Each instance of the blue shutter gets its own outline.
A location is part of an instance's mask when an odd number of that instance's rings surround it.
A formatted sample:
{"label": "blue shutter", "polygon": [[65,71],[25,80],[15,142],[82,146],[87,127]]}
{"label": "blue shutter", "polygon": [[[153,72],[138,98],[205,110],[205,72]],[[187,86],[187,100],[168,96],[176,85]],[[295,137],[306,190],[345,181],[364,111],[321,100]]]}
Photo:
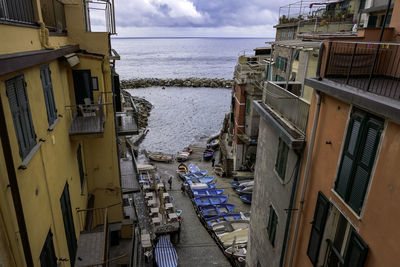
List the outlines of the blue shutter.
{"label": "blue shutter", "polygon": [[325,227],[327,217],[330,205],[328,200],[320,191],[318,195],[312,226],[309,243],[308,245],[307,254],[314,266],[317,264],[322,239]]}

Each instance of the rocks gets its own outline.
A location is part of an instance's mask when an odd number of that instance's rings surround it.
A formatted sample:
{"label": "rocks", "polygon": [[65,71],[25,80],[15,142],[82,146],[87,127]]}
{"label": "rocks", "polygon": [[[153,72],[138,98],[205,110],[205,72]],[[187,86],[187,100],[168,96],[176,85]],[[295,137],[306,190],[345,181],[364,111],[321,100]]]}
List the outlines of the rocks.
{"label": "rocks", "polygon": [[137,121],[139,129],[143,129],[147,127],[148,123],[148,118],[150,115],[151,110],[153,107],[153,105],[145,99],[134,96],[132,96],[127,92],[124,90],[122,90],[122,95],[124,96],[125,100],[125,105],[130,106],[131,106],[131,101],[129,100],[132,100],[137,110]]}
{"label": "rocks", "polygon": [[121,82],[121,88],[124,89],[142,88],[147,87],[156,86],[169,87],[167,86],[182,87],[200,87],[223,88],[231,88],[233,85],[233,80],[224,79],[220,78],[198,78],[176,79],[166,79],[148,78],[143,79],[139,79],[123,80]]}

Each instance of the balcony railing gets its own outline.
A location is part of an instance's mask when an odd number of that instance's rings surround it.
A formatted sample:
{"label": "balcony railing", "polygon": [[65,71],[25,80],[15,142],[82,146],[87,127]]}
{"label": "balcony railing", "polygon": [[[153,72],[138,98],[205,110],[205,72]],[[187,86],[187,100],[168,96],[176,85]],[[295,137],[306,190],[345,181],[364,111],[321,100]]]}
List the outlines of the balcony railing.
{"label": "balcony railing", "polygon": [[64,4],[61,3],[61,1],[55,0],[41,0],[40,2],[43,21],[48,29],[53,32],[65,32],[66,30],[66,24],[64,8]]}
{"label": "balcony railing", "polygon": [[283,88],[277,84],[270,82],[265,83],[263,98],[263,103],[269,107],[274,111],[278,113],[285,119],[290,122],[292,126],[304,134],[306,130],[308,116],[310,104],[305,101],[299,97]]}
{"label": "balcony railing", "polygon": [[9,23],[19,23],[31,25],[35,25],[36,24],[33,7],[32,0],[0,0],[0,23],[4,22]]}
{"label": "balcony railing", "polygon": [[400,44],[394,43],[377,43],[355,42],[330,42],[327,51],[327,55],[322,65],[322,76],[337,83],[351,86],[368,92],[398,100],[400,100]]}
{"label": "balcony railing", "polygon": [[[86,0],[84,1],[86,24],[86,30],[89,32],[107,32],[111,34],[116,34],[115,14],[114,5],[114,0]],[[96,25],[92,25],[92,20],[96,20]],[[104,16],[104,19],[100,18]]]}

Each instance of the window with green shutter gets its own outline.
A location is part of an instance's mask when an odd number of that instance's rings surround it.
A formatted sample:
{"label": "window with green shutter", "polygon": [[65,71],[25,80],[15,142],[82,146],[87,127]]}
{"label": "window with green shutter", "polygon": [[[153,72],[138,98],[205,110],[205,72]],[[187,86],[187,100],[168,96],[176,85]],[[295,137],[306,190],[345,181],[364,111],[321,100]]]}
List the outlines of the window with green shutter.
{"label": "window with green shutter", "polygon": [[52,125],[57,118],[57,111],[55,103],[53,90],[51,78],[51,72],[48,65],[47,65],[40,67],[40,75],[42,83],[42,85],[44,93],[44,97],[46,106],[47,114],[49,125]]}
{"label": "window with green shutter", "polygon": [[275,68],[278,69],[280,68],[279,64],[280,66],[280,56],[277,56],[275,60]]}
{"label": "window with green shutter", "polygon": [[250,111],[251,103],[250,99],[246,99],[246,114],[249,115],[250,115]]}
{"label": "window with green shutter", "polygon": [[77,150],[77,158],[79,173],[80,176],[81,190],[83,193],[85,177],[83,164],[82,155],[82,151],[80,143]]}
{"label": "window with green shutter", "polygon": [[344,267],[363,267],[367,256],[368,250],[368,246],[357,233],[353,228],[352,230],[347,249],[346,248],[345,260],[343,266]]}
{"label": "window with green shutter", "polygon": [[57,258],[55,252],[52,236],[54,235],[52,233],[50,229],[47,236],[43,247],[40,256],[40,266],[43,267],[50,267],[57,266]]}
{"label": "window with green shutter", "polygon": [[5,82],[6,86],[6,93],[8,98],[14,124],[15,131],[17,138],[19,146],[19,150],[21,158],[24,159],[29,153],[36,144],[36,136],[33,125],[29,102],[28,97],[26,90],[26,83],[23,75],[20,75],[11,79],[10,79]]}
{"label": "window with green shutter", "polygon": [[278,218],[276,213],[271,204],[269,207],[269,216],[267,228],[269,240],[272,246],[275,246],[275,240],[276,230],[278,222]]}
{"label": "window with green shutter", "polygon": [[380,138],[381,132],[383,129],[384,120],[366,112],[356,109],[354,109],[351,115],[339,168],[338,175],[335,182],[335,190],[352,209],[359,215],[362,208],[372,169],[375,161],[375,157]]}
{"label": "window with green shutter", "polygon": [[289,148],[285,142],[280,138],[279,137],[278,152],[275,164],[275,169],[280,178],[283,180],[285,179],[286,166]]}

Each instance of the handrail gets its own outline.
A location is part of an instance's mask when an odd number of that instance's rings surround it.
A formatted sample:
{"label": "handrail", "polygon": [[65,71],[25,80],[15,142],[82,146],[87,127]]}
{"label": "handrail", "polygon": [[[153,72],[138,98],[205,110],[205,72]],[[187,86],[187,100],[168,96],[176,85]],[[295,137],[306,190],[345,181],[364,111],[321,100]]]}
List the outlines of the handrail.
{"label": "handrail", "polygon": [[122,204],[122,202],[117,202],[119,203],[112,204],[108,206],[104,207],[91,208],[87,209],[78,209],[77,212],[90,211],[94,210],[105,209],[110,208],[116,206],[120,204]]}

